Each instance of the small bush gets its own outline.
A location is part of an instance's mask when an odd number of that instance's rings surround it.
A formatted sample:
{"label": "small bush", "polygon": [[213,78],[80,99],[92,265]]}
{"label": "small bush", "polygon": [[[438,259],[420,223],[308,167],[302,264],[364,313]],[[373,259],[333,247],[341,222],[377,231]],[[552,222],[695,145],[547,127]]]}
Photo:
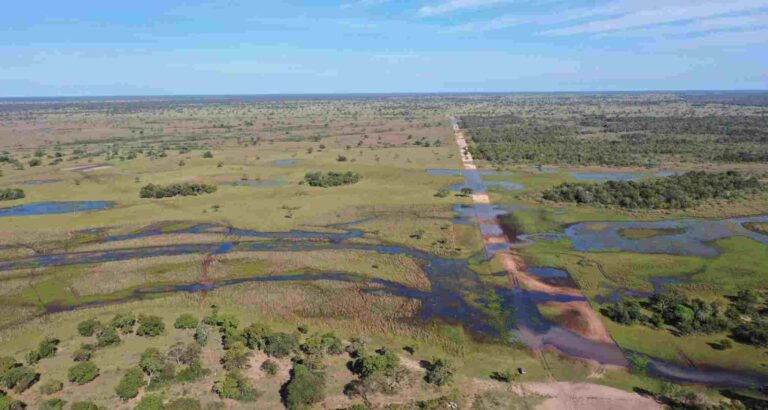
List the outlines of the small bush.
{"label": "small bush", "polygon": [[245,402],[257,400],[260,394],[250,383],[244,376],[237,372],[228,372],[219,380],[214,384],[213,391],[223,399],[232,399]]}
{"label": "small bush", "polygon": [[118,396],[123,400],[128,400],[137,396],[140,388],[144,387],[146,383],[144,379],[144,375],[140,368],[134,368],[127,371],[122,377],[115,390]]}
{"label": "small bush", "polygon": [[25,198],[25,194],[23,190],[18,188],[7,188],[5,189],[0,189],[0,201],[12,200],[21,199]]}
{"label": "small bush", "polygon": [[286,357],[294,351],[298,346],[298,339],[293,335],[279,332],[268,336],[265,341],[265,346],[264,351],[267,355],[278,358]]}
{"label": "small bush", "polygon": [[440,386],[446,385],[451,383],[454,376],[455,370],[451,363],[444,359],[436,358],[432,362],[428,368],[425,379],[428,383]]}
{"label": "small bush", "polygon": [[141,400],[134,408],[134,410],[164,410],[164,406],[162,397],[155,395],[145,395]]}
{"label": "small bush", "polygon": [[[141,188],[140,193],[140,198],[163,198],[179,196],[197,196],[197,195],[214,193],[217,189],[217,185],[194,183],[177,183],[164,186],[152,184],[149,184]],[[180,161],[180,165],[184,166],[184,161]]]}
{"label": "small bush", "polygon": [[62,400],[58,398],[53,398],[43,402],[39,407],[39,410],[63,410],[65,402]]}
{"label": "small bush", "polygon": [[136,322],[136,317],[132,314],[117,314],[110,322],[110,326],[114,329],[119,329],[122,334],[129,334],[133,332],[133,328]]}
{"label": "small bush", "polygon": [[121,340],[115,329],[111,327],[101,329],[97,337],[96,346],[99,347],[104,347],[113,346],[119,344]]}
{"label": "small bush", "polygon": [[189,398],[179,398],[172,401],[165,405],[165,410],[201,410],[203,409],[199,401],[195,399]]}
{"label": "small bush", "polygon": [[73,403],[73,404],[70,409],[71,410],[99,410],[98,406],[92,402],[88,401],[81,401]]}
{"label": "small bush", "polygon": [[15,392],[20,393],[25,391],[37,382],[40,378],[40,374],[35,372],[33,369],[25,366],[16,366],[8,370],[3,374],[2,381],[3,385],[7,388],[12,388]]}
{"label": "small bush", "polygon": [[59,380],[50,380],[40,386],[40,390],[41,394],[46,395],[50,395],[58,392],[63,389],[63,382]]}
{"label": "small bush", "polygon": [[98,330],[102,327],[101,323],[97,320],[93,318],[80,322],[77,327],[78,332],[81,336],[85,337],[89,337],[93,336],[96,332]]}
{"label": "small bush", "polygon": [[174,323],[174,327],[177,329],[195,329],[198,325],[198,321],[193,315],[189,314],[183,314],[178,317]]}
{"label": "small bush", "polygon": [[161,318],[157,316],[151,315],[140,315],[138,320],[139,324],[136,333],[138,336],[153,337],[158,336],[164,332],[165,326]]}
{"label": "small bush", "polygon": [[90,382],[99,376],[99,369],[96,365],[91,362],[81,362],[71,367],[68,371],[68,380],[71,382],[82,385]]}
{"label": "small bush", "polygon": [[271,360],[267,359],[261,364],[260,369],[270,376],[272,376],[276,375],[279,369],[279,367],[277,363]]}
{"label": "small bush", "polygon": [[319,372],[314,372],[302,364],[295,364],[291,372],[291,378],[284,388],[284,399],[286,407],[291,410],[308,408],[312,405],[321,401],[324,399],[325,379],[324,374]]}

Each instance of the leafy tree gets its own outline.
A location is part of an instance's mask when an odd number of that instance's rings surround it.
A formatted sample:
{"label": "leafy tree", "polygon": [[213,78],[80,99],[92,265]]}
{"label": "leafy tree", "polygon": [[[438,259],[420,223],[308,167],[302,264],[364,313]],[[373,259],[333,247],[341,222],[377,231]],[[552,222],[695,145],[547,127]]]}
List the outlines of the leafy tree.
{"label": "leafy tree", "polygon": [[163,397],[156,395],[147,395],[143,396],[139,403],[134,408],[134,410],[165,410],[164,408]]}
{"label": "leafy tree", "polygon": [[63,389],[63,382],[59,380],[49,380],[40,386],[40,390],[41,394],[46,395],[50,395],[58,392]]}
{"label": "leafy tree", "polygon": [[116,392],[119,398],[123,400],[128,400],[137,396],[141,387],[147,386],[141,369],[137,368],[132,368],[125,373],[116,387]]}
{"label": "leafy tree", "polygon": [[20,365],[11,368],[4,373],[2,377],[2,383],[7,388],[12,388],[15,392],[20,393],[25,391],[37,382],[40,378],[40,374],[35,372],[34,370],[25,366],[20,366]]}
{"label": "leafy tree", "polygon": [[271,328],[267,325],[260,323],[253,323],[242,330],[243,341],[248,348],[253,349],[264,349],[266,342],[266,338],[272,334]]}
{"label": "leafy tree", "polygon": [[99,347],[104,347],[113,346],[119,344],[121,340],[115,329],[111,327],[107,327],[100,331],[97,337],[96,346]]}
{"label": "leafy tree", "polygon": [[445,359],[439,358],[435,358],[429,365],[426,372],[425,379],[428,383],[440,386],[446,385],[451,383],[455,373],[455,369],[452,364]]}
{"label": "leafy tree", "polygon": [[165,331],[165,326],[161,318],[157,316],[151,315],[140,315],[138,321],[139,325],[135,333],[140,336],[153,337],[159,336],[161,334]]}
{"label": "leafy tree", "polygon": [[208,330],[205,325],[201,323],[197,327],[193,336],[194,340],[201,346],[206,346],[208,341]]}
{"label": "leafy tree", "polygon": [[261,363],[260,369],[266,373],[267,375],[272,376],[276,375],[279,369],[279,367],[277,363],[269,359],[268,359]]}
{"label": "leafy tree", "polygon": [[308,408],[313,404],[318,403],[324,399],[325,377],[323,373],[319,372],[314,372],[302,364],[294,364],[291,373],[291,378],[285,386],[283,396],[286,407],[291,410]]}
{"label": "leafy tree", "polygon": [[132,314],[117,314],[110,322],[111,328],[115,329],[119,329],[122,334],[129,334],[133,332],[133,329],[136,322],[136,317]]}
{"label": "leafy tree", "polygon": [[203,158],[204,158],[208,159],[213,158],[213,153],[211,151],[207,151],[203,154]]}
{"label": "leafy tree", "polygon": [[264,351],[267,355],[278,358],[286,357],[294,351],[298,346],[298,341],[295,335],[279,332],[269,335],[265,340],[265,344]]}
{"label": "leafy tree", "polygon": [[65,402],[61,399],[57,398],[54,398],[47,400],[42,403],[41,404],[39,408],[41,410],[63,410]]}
{"label": "leafy tree", "polygon": [[238,342],[223,354],[221,361],[223,367],[227,370],[231,371],[246,368],[252,355],[252,354],[242,343]]}
{"label": "leafy tree", "polygon": [[16,400],[6,394],[0,390],[0,410],[23,410],[27,407],[23,402]]}
{"label": "leafy tree", "polygon": [[[190,183],[176,183],[164,186],[152,184],[149,184],[141,188],[140,193],[140,198],[163,198],[179,196],[195,196],[205,194],[210,194],[216,192],[217,186],[212,184]],[[184,165],[184,161],[182,160],[179,165]]]}
{"label": "leafy tree", "polygon": [[320,172],[312,172],[306,173],[304,179],[307,184],[314,187],[323,187],[325,188],[353,184],[359,182],[361,178],[360,174],[353,172],[340,173],[330,172],[323,174]]}
{"label": "leafy tree", "polygon": [[92,402],[88,401],[80,401],[73,403],[73,404],[70,409],[71,410],[99,410],[98,406]]}
{"label": "leafy tree", "polygon": [[144,373],[148,375],[151,383],[153,378],[163,371],[166,363],[164,357],[157,348],[147,348],[141,355],[139,363],[139,366]]}
{"label": "leafy tree", "polygon": [[245,402],[254,401],[258,398],[260,394],[250,383],[244,376],[237,372],[227,372],[222,378],[215,382],[213,390],[221,399],[232,399]]}
{"label": "leafy tree", "polygon": [[60,343],[59,339],[54,338],[50,337],[46,337],[39,345],[37,349],[32,351],[28,352],[26,357],[28,364],[35,364],[42,359],[52,357],[54,356],[57,350],[58,344]]}
{"label": "leafy tree", "polygon": [[90,382],[99,376],[99,369],[96,365],[91,362],[80,362],[71,367],[68,371],[68,380],[71,382],[82,385]]}
{"label": "leafy tree", "polygon": [[18,188],[8,188],[4,189],[0,189],[0,201],[4,201],[11,200],[21,199],[25,198],[25,194],[23,190]]}
{"label": "leafy tree", "polygon": [[179,342],[172,346],[168,353],[168,359],[178,365],[183,364],[187,365],[198,360],[201,353],[201,349],[199,345],[195,343],[184,344]]}
{"label": "leafy tree", "polygon": [[193,315],[185,313],[179,316],[174,323],[174,327],[177,329],[195,329],[198,325],[198,321]]}
{"label": "leafy tree", "polygon": [[180,382],[194,382],[199,380],[207,376],[211,372],[209,369],[203,368],[201,363],[199,360],[195,360],[179,372],[176,376],[176,380]]}
{"label": "leafy tree", "polygon": [[85,337],[89,337],[95,335],[96,331],[102,328],[101,323],[97,320],[93,318],[86,320],[79,323],[77,328],[80,335]]}

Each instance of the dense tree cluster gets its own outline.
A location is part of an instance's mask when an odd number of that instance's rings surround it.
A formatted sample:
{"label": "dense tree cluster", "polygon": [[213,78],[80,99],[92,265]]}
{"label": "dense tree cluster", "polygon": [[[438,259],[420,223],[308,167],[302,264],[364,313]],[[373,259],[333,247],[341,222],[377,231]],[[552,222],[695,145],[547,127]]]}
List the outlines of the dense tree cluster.
{"label": "dense tree cluster", "polygon": [[324,174],[320,172],[314,172],[306,173],[304,178],[306,183],[314,187],[332,187],[353,184],[359,182],[361,178],[360,174],[352,171],[344,173],[328,172]]}
{"label": "dense tree cluster", "polygon": [[765,190],[765,186],[755,176],[749,176],[737,171],[730,171],[718,173],[709,173],[696,171],[678,175],[639,181],[609,181],[602,183],[564,183],[549,189],[543,193],[543,198],[551,201],[613,206],[636,209],[682,209],[694,206],[705,200],[714,199],[730,199],[749,194],[753,194]]}
{"label": "dense tree cluster", "polygon": [[485,116],[465,116],[460,119],[472,142],[470,150],[474,158],[499,163],[519,163],[626,166],[631,165],[651,165],[663,160],[750,162],[765,161],[768,155],[768,116],[711,115],[707,116],[659,115],[632,116],[628,115],[575,114],[570,116],[522,117],[515,115]]}
{"label": "dense tree cluster", "polygon": [[0,189],[0,201],[12,200],[21,199],[25,198],[25,193],[22,189],[16,188],[6,188],[4,189]]}
{"label": "dense tree cluster", "polygon": [[[712,334],[730,331],[733,338],[743,343],[763,347],[768,346],[768,295],[746,289],[731,298],[731,302],[727,307],[717,302],[708,303],[700,299],[689,299],[679,293],[657,294],[643,301],[632,299],[625,300],[619,303],[610,304],[602,308],[602,313],[613,321],[627,325],[641,324],[657,328],[671,327],[680,335],[703,334]],[[727,339],[718,343],[718,348],[728,348],[732,343]]]}
{"label": "dense tree cluster", "polygon": [[140,193],[140,198],[163,198],[179,196],[194,196],[213,193],[217,191],[217,186],[212,184],[192,183],[184,182],[186,183],[177,183],[163,186],[155,184],[149,184],[141,188]]}

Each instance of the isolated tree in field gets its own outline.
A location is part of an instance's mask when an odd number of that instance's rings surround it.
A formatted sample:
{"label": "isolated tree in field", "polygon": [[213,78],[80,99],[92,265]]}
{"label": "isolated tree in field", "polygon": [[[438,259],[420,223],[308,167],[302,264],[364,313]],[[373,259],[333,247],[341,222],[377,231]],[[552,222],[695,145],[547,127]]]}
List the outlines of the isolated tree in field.
{"label": "isolated tree in field", "polygon": [[107,327],[102,329],[97,336],[96,346],[101,347],[113,346],[119,344],[121,340],[115,329],[111,327]]}
{"label": "isolated tree in field", "polygon": [[325,398],[324,391],[326,382],[324,374],[320,372],[312,372],[309,368],[302,364],[295,364],[291,371],[291,377],[284,389],[284,401],[287,408],[291,410],[310,408],[313,404],[318,403]]}
{"label": "isolated tree in field", "polygon": [[194,340],[201,346],[206,346],[208,341],[208,328],[204,324],[200,323],[197,327],[193,336]]}
{"label": "isolated tree in field", "polygon": [[467,187],[463,187],[462,189],[461,187],[460,194],[463,196],[468,197],[466,196],[471,196],[473,193],[474,192],[472,188]]}
{"label": "isolated tree in field", "polygon": [[128,334],[133,333],[133,329],[136,322],[136,319],[134,315],[129,313],[130,314],[116,314],[110,322],[110,326],[115,329],[119,329],[122,334]]}
{"label": "isolated tree in field", "polygon": [[294,335],[280,332],[270,335],[266,338],[264,352],[270,356],[280,358],[285,357],[292,353],[298,346],[298,341]]}

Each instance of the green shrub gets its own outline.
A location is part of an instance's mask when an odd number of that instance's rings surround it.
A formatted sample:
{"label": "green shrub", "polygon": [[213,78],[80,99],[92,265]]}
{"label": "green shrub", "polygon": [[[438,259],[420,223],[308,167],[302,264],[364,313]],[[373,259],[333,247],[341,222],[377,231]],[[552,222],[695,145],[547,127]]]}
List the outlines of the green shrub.
{"label": "green shrub", "polygon": [[440,386],[446,385],[451,383],[454,377],[455,369],[451,363],[444,359],[436,358],[430,364],[425,375],[425,379],[428,383]]}
{"label": "green shrub", "polygon": [[39,380],[40,374],[35,372],[33,369],[25,366],[16,366],[6,371],[2,378],[3,385],[7,388],[13,388],[15,392],[20,393],[26,390],[33,385]]}
{"label": "green shrub", "polygon": [[6,395],[0,390],[0,410],[24,410],[27,406],[23,402],[16,400],[11,397]]}
{"label": "green shrub", "polygon": [[313,372],[303,364],[295,364],[291,372],[291,377],[284,390],[284,401],[287,408],[291,410],[304,409],[324,399],[325,379],[324,374],[320,372]]}
{"label": "green shrub", "polygon": [[91,362],[81,362],[71,367],[68,371],[68,380],[71,382],[82,385],[90,382],[99,376],[99,369],[96,365]]}
{"label": "green shrub", "polygon": [[174,327],[177,329],[193,329],[197,327],[198,323],[197,319],[192,315],[186,313],[179,316],[174,323]]}
{"label": "green shrub", "polygon": [[98,406],[92,402],[88,401],[80,401],[73,403],[73,404],[70,409],[71,410],[99,410]]}
{"label": "green shrub", "polygon": [[114,329],[119,329],[122,334],[129,334],[133,332],[133,328],[136,322],[136,318],[133,314],[127,313],[129,314],[117,314],[110,322],[110,326]]}
{"label": "green shrub", "polygon": [[222,378],[215,382],[213,390],[221,399],[232,399],[245,402],[257,400],[260,394],[250,383],[244,376],[237,372],[227,372]]}
{"label": "green shrub", "polygon": [[93,318],[86,320],[79,323],[77,328],[78,332],[81,336],[88,337],[93,336],[96,332],[98,330],[102,327],[101,323],[97,320]]}
{"label": "green shrub", "polygon": [[179,382],[194,382],[199,380],[205,377],[211,373],[210,369],[203,368],[201,363],[198,359],[187,366],[179,372],[176,376],[176,380]]}
{"label": "green shrub", "polygon": [[242,334],[243,341],[248,348],[253,349],[264,349],[266,342],[266,338],[272,334],[271,328],[267,325],[260,323],[254,323],[243,329]]}
{"label": "green shrub", "polygon": [[338,173],[336,172],[328,172],[324,174],[320,172],[311,172],[305,174],[305,180],[308,185],[315,187],[332,187],[353,184],[359,182],[361,178],[360,174],[355,172]]}
{"label": "green shrub", "polygon": [[189,398],[179,398],[172,401],[165,405],[165,410],[201,410],[203,409],[199,401],[195,399]]}
{"label": "green shrub", "polygon": [[25,194],[23,190],[18,188],[7,188],[5,189],[0,189],[0,201],[12,200],[21,199],[25,198]]}
{"label": "green shrub", "polygon": [[269,335],[265,340],[265,344],[264,351],[267,355],[278,358],[286,357],[294,351],[298,346],[298,339],[293,335],[279,332]]}
{"label": "green shrub", "polygon": [[[153,184],[149,184],[141,188],[140,193],[140,198],[162,198],[178,196],[195,196],[203,194],[210,194],[216,192],[217,186],[212,184],[190,183],[176,183],[164,186]],[[183,161],[181,161],[179,165],[183,165]]]}
{"label": "green shrub", "polygon": [[201,346],[206,346],[208,341],[208,328],[204,324],[200,323],[196,328],[195,332],[193,336],[194,340]]}
{"label": "green shrub", "polygon": [[52,398],[41,403],[41,404],[38,409],[41,410],[63,410],[65,402],[62,400],[58,398]]}
{"label": "green shrub", "polygon": [[247,366],[252,355],[252,354],[242,343],[238,342],[223,354],[221,361],[223,367],[229,371],[243,369]]}
{"label": "green shrub", "polygon": [[271,360],[267,359],[261,364],[260,369],[270,376],[272,376],[276,375],[279,369],[279,367],[277,363]]}
{"label": "green shrub", "polygon": [[121,340],[116,330],[112,327],[108,327],[101,330],[97,336],[96,347],[104,347],[113,346],[119,344]]}
{"label": "green shrub", "polygon": [[37,349],[29,352],[26,357],[28,364],[34,364],[45,358],[49,358],[55,356],[57,349],[59,343],[60,343],[59,339],[54,338],[50,337],[46,337],[39,345]]}
{"label": "green shrub", "polygon": [[41,394],[46,395],[50,395],[58,392],[63,389],[63,382],[59,380],[49,380],[40,386],[40,390]]}
{"label": "green shrub", "polygon": [[138,320],[139,324],[137,329],[136,334],[140,336],[153,337],[158,336],[164,332],[165,326],[161,318],[157,316],[151,315],[140,315]]}
{"label": "green shrub", "polygon": [[123,400],[128,400],[137,396],[140,388],[144,387],[146,384],[142,370],[138,368],[132,368],[125,373],[118,384],[115,390],[119,398]]}
{"label": "green shrub", "polygon": [[155,395],[147,395],[142,397],[141,401],[134,408],[134,410],[164,410],[163,398],[159,396]]}

